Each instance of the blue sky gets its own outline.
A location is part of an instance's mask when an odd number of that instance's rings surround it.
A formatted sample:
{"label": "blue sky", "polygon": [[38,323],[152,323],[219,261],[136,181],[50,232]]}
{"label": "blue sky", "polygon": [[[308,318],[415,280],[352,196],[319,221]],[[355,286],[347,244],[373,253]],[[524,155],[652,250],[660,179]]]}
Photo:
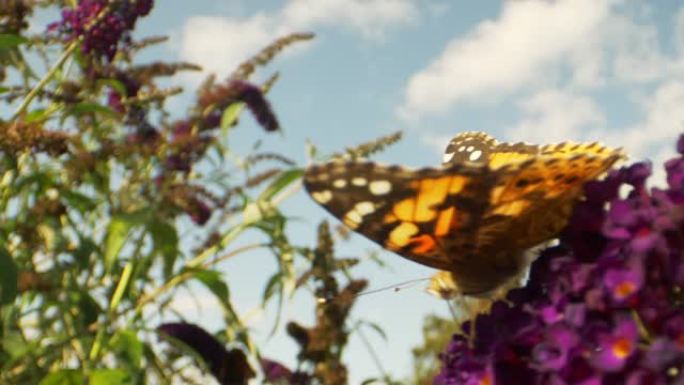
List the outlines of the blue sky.
{"label": "blue sky", "polygon": [[[684,118],[684,9],[676,0],[635,1],[603,0],[522,0],[473,2],[438,0],[198,0],[191,2],[158,2],[151,16],[140,24],[140,35],[169,34],[171,43],[148,52],[143,59],[183,60],[197,63],[220,77],[229,74],[237,64],[280,35],[308,30],[317,34],[315,41],[292,48],[257,74],[257,81],[279,70],[282,76],[269,96],[282,123],[284,134],[265,137],[264,148],[278,149],[305,165],[304,141],[309,138],[325,154],[401,129],[405,131],[405,140],[376,157],[384,162],[416,166],[437,165],[447,141],[459,131],[483,130],[503,140],[543,143],[566,140],[601,141],[612,146],[623,146],[633,159],[653,158],[657,164],[673,153],[673,140],[682,129]],[[398,292],[389,291],[362,297],[354,311],[355,318],[373,320],[386,330],[388,342],[368,333],[386,369],[398,377],[410,373],[410,347],[420,342],[422,316],[431,312],[446,314],[445,304],[416,287]],[[259,305],[261,290],[274,265],[271,256],[256,253],[231,260],[223,266],[235,300],[261,343],[264,355],[293,364],[297,346],[283,335],[267,340],[270,323],[266,315],[248,311]],[[379,269],[371,263],[363,263],[357,274],[369,278],[373,289],[431,275],[431,270],[383,251],[389,269]],[[315,226],[322,217],[332,220],[301,191],[284,204],[283,210],[299,216],[290,233],[296,241],[311,243]],[[353,383],[378,374],[359,338],[353,338],[345,355]],[[247,151],[255,136],[263,135],[247,117],[235,133],[234,148]],[[311,299],[296,297],[284,316],[307,323],[313,316]],[[339,255],[360,257],[377,246],[357,235],[351,242],[338,244]],[[220,320],[211,303],[200,297],[197,301],[205,306],[196,321],[209,325]],[[174,81],[191,90],[202,78],[187,75]],[[173,110],[187,107],[188,95],[171,102]],[[195,306],[190,299],[178,301],[178,306]]]}

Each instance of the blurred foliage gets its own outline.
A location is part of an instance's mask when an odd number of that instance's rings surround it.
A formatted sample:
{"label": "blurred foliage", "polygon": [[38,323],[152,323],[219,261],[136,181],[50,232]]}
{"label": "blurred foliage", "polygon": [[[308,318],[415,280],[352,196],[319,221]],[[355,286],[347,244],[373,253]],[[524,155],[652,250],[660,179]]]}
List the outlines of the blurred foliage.
{"label": "blurred foliage", "polygon": [[[278,79],[276,72],[263,85],[250,82],[251,75],[289,45],[313,38],[311,33],[292,34],[277,40],[246,61],[222,82],[210,76],[197,91],[197,97],[182,117],[167,111],[168,99],[182,92],[181,88],[159,86],[160,79],[201,68],[194,63],[136,62],[138,52],[166,41],[164,37],[133,38],[136,21],[153,11],[154,0],[111,0],[52,1],[0,0],[0,151],[0,384],[202,384],[210,372],[223,384],[247,383],[254,374],[249,363],[264,362],[231,298],[231,288],[219,271],[223,261],[259,251],[273,254],[274,276],[253,277],[264,284],[262,308],[275,301],[278,312],[295,291],[313,284],[316,297],[325,299],[316,306],[316,326],[310,329],[291,322],[287,329],[300,344],[301,378],[312,384],[345,384],[348,377],[341,357],[349,335],[347,314],[365,281],[351,278],[348,268],[356,262],[332,257],[332,240],[325,224],[319,231],[319,244],[313,249],[292,244],[287,236],[288,216],[279,210],[280,202],[297,190],[302,171],[287,155],[256,150],[242,155],[230,147],[228,138],[246,109],[264,130],[252,133],[256,141],[281,127],[265,96]],[[176,294],[203,286],[213,295],[223,314],[223,327],[211,334],[198,327],[182,326],[203,339],[215,354],[204,354],[199,347],[160,344],[157,326],[163,320],[185,318],[172,307]],[[58,19],[37,33],[28,31],[29,20],[37,8],[50,10]],[[315,335],[303,343],[300,334]],[[340,274],[348,279],[346,284],[339,284]]]}
{"label": "blurred foliage", "polygon": [[422,345],[412,349],[413,361],[413,376],[408,382],[414,385],[431,385],[435,376],[439,371],[441,367],[441,362],[439,356],[445,349],[454,334],[459,333],[460,323],[456,322],[452,319],[443,318],[436,315],[428,315],[424,318],[422,331],[423,339]]}

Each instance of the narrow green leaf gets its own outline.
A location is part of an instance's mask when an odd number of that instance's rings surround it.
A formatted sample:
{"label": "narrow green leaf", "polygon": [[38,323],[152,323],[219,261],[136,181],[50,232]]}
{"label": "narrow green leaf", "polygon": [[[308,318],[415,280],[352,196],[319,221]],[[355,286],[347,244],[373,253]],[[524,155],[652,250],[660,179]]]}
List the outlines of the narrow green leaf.
{"label": "narrow green leaf", "polygon": [[224,110],[221,118],[220,127],[222,130],[226,130],[235,125],[240,115],[245,109],[245,102],[235,102],[231,104]]}
{"label": "narrow green leaf", "polygon": [[299,168],[296,168],[291,170],[285,171],[280,174],[260,195],[258,199],[264,201],[269,201],[277,194],[288,186],[302,177],[304,170]]}
{"label": "narrow green leaf", "polygon": [[386,341],[387,341],[387,336],[383,329],[377,324],[372,322],[364,321],[360,322],[360,326],[365,326],[369,327],[373,330]]}
{"label": "narrow green leaf", "polygon": [[278,272],[273,274],[267,283],[262,296],[262,306],[264,306],[274,294],[278,293],[282,293],[283,289],[283,273]]}
{"label": "narrow green leaf", "polygon": [[194,277],[204,284],[216,297],[220,302],[224,301],[225,299],[229,297],[229,290],[227,284],[222,280],[220,272],[212,270],[194,269]]}
{"label": "narrow green leaf", "polygon": [[114,312],[118,306],[125,293],[133,271],[133,262],[129,261],[124,268],[114,293],[110,302],[109,311]]}
{"label": "narrow green leaf", "polygon": [[376,383],[378,383],[380,380],[376,378],[370,378],[365,380],[360,384],[363,385],[370,385]]}
{"label": "narrow green leaf", "polygon": [[175,262],[179,254],[178,247],[179,239],[176,229],[173,225],[156,220],[154,220],[148,224],[148,230],[152,238],[154,250],[162,255],[164,260],[164,276],[168,278],[172,274]]}
{"label": "narrow green leaf", "polygon": [[11,89],[8,87],[0,86],[0,94],[3,93],[7,92]]}
{"label": "narrow green leaf", "polygon": [[103,86],[108,86],[115,90],[115,91],[121,95],[125,95],[127,94],[126,87],[122,82],[116,79],[99,79],[97,82],[98,85]]}
{"label": "narrow green leaf", "polygon": [[221,237],[220,241],[216,244],[206,249],[202,253],[185,264],[186,268],[194,268],[198,267],[219,250],[226,247],[243,232],[252,225],[248,223],[239,223],[226,231]]}
{"label": "narrow green leaf", "polygon": [[69,109],[69,115],[80,115],[92,113],[105,115],[109,117],[119,117],[118,113],[110,108],[96,103],[88,102],[82,102],[75,105]]}
{"label": "narrow green leaf", "polygon": [[238,314],[234,308],[230,300],[230,294],[228,286],[223,280],[220,272],[211,270],[199,269],[194,269],[194,277],[204,284],[215,297],[220,304],[227,318],[230,327],[240,330],[244,328],[239,319]]}
{"label": "narrow green leaf", "polygon": [[60,196],[64,198],[66,202],[69,206],[74,208],[81,213],[92,211],[96,206],[96,202],[89,197],[76,191],[70,190],[65,189],[60,192]]}
{"label": "narrow green leaf", "polygon": [[32,110],[26,114],[24,120],[29,123],[33,122],[37,122],[45,120],[48,116],[50,111],[46,109],[38,108],[33,110]]}
{"label": "narrow green leaf", "polygon": [[76,370],[70,369],[64,369],[54,372],[50,373],[41,380],[40,385],[84,385],[85,383],[84,378],[81,372]]}
{"label": "narrow green leaf", "polygon": [[117,369],[99,369],[93,371],[89,379],[89,385],[132,385],[133,381],[130,375],[123,370]]}
{"label": "narrow green leaf", "polygon": [[105,241],[104,260],[106,269],[110,270],[113,266],[117,258],[127,239],[130,232],[134,226],[142,224],[145,218],[145,212],[138,212],[130,214],[119,214],[113,216],[108,226]]}
{"label": "narrow green leaf", "polygon": [[17,294],[17,281],[18,269],[12,257],[3,247],[0,247],[0,304],[8,304],[13,302]]}
{"label": "narrow green leaf", "polygon": [[16,47],[27,42],[29,40],[19,35],[11,34],[0,34],[0,49],[7,49],[11,48]]}

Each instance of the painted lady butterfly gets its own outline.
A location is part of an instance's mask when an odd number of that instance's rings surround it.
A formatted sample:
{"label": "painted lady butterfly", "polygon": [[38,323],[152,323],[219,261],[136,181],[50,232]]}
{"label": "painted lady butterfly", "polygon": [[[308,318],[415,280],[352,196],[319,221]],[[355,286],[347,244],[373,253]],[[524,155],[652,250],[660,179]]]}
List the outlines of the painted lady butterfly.
{"label": "painted lady butterfly", "polygon": [[581,197],[583,185],[608,170],[623,156],[621,150],[603,146],[598,143],[580,144],[568,142],[541,146],[522,143],[500,143],[487,134],[479,132],[465,132],[452,139],[446,150],[442,167],[413,170],[394,165],[390,166],[363,161],[337,161],[309,167],[304,175],[304,184],[313,199],[353,230],[362,234],[385,248],[413,261],[438,269],[450,272],[461,294],[476,295],[489,293],[519,275],[527,266],[525,251],[558,235],[569,219],[574,203]]}

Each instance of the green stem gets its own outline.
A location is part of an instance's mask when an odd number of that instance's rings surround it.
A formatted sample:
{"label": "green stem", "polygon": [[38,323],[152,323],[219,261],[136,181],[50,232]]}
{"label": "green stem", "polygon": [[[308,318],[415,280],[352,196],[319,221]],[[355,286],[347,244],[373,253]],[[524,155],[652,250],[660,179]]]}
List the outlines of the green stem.
{"label": "green stem", "polygon": [[24,99],[12,117],[12,121],[16,119],[25,112],[31,102],[52,78],[78,46],[81,40],[77,39],[72,42],[63,53],[57,62],[28,94]]}

